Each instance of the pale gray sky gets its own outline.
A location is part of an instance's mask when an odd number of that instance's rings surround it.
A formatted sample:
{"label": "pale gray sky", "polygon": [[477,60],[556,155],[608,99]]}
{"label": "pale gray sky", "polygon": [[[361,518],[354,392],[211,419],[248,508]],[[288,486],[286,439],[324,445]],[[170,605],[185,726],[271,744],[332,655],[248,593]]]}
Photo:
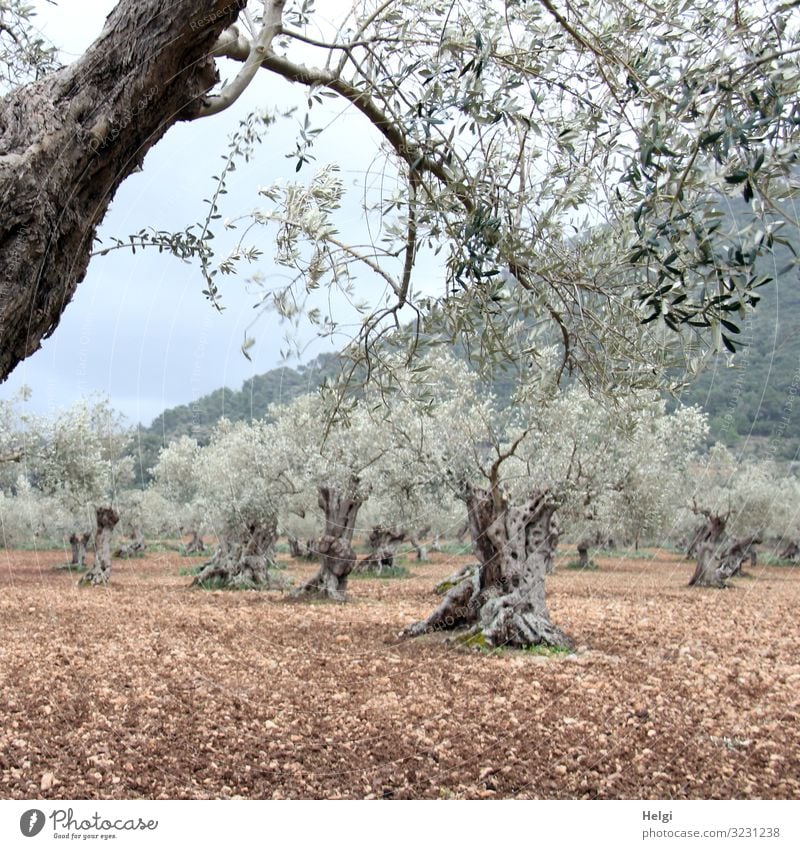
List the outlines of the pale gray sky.
{"label": "pale gray sky", "polygon": [[[254,297],[242,279],[224,278],[221,290],[226,311],[220,315],[200,293],[204,287],[198,269],[163,254],[118,252],[95,258],[53,336],[0,387],[0,397],[10,397],[22,383],[33,388],[32,408],[46,414],[92,392],[108,393],[114,405],[132,421],[147,423],[164,408],[187,402],[223,385],[236,388],[247,378],[279,364],[283,330],[273,317],[263,317],[255,328],[256,346],[251,350],[252,364],[239,352],[247,325],[252,321]],[[210,119],[174,127],[148,155],[143,171],[124,181],[100,230],[100,237],[126,236],[148,226],[178,230],[202,218],[209,193],[230,133],[254,107],[304,105],[306,91],[263,74],[232,109]],[[257,205],[256,187],[294,173],[294,163],[284,157],[294,146],[298,120],[291,119],[273,127],[256,159],[236,172],[223,212],[234,216]],[[115,0],[64,0],[55,7],[38,0],[40,29],[63,50],[65,62],[77,57],[101,30],[105,18]],[[358,116],[339,119],[337,130],[325,136],[325,146],[315,151],[320,166],[327,161],[339,162],[346,180],[361,187],[365,168],[374,162],[379,144]],[[356,225],[360,213],[353,202],[342,212]],[[306,360],[321,350],[330,350],[330,343],[318,342],[309,348]],[[271,270],[267,261],[258,268],[268,275]],[[341,108],[331,101],[331,115]],[[268,258],[271,245],[261,246]]]}

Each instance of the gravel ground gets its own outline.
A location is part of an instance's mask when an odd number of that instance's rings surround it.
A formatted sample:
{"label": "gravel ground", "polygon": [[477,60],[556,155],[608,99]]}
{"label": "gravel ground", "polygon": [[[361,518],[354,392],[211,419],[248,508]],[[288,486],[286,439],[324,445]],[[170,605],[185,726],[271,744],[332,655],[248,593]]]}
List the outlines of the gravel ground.
{"label": "gravel ground", "polygon": [[[576,639],[577,653],[548,655],[503,651],[485,654],[430,637],[400,643],[394,638],[403,626],[428,614],[438,601],[431,588],[468,559],[435,554],[431,564],[412,564],[409,579],[351,581],[350,604],[292,604],[276,593],[190,591],[184,571],[193,561],[168,553],[116,564],[110,588],[77,588],[75,575],[55,569],[63,552],[3,552],[0,556],[0,797],[21,798],[797,798],[800,794],[799,572],[793,568],[761,567],[726,591],[689,589],[692,565],[664,552],[648,559],[597,557],[600,570],[582,573],[561,568],[547,582],[552,619]],[[298,580],[315,567],[290,563],[288,573]]]}

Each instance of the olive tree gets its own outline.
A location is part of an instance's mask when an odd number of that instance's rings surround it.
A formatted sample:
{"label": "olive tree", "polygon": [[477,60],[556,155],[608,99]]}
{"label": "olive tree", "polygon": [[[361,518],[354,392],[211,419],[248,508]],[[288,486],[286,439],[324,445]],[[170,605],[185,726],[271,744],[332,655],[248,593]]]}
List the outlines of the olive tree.
{"label": "olive tree", "polygon": [[[632,541],[637,549],[643,539],[653,540],[671,532],[685,497],[689,471],[694,468],[700,450],[708,431],[707,415],[695,407],[680,407],[668,415],[666,401],[657,395],[645,395],[623,400],[625,422],[610,428],[611,438],[604,441],[602,437],[602,414],[595,422],[601,428],[597,443],[601,451],[597,458],[607,470],[605,486],[600,487],[597,499],[592,497],[593,485],[586,490],[584,518],[588,528],[603,528],[605,536]],[[577,514],[572,521],[579,526],[582,520]],[[584,531],[583,539],[592,537]]]}
{"label": "olive tree", "polygon": [[[43,494],[24,474],[20,474],[12,486],[0,490],[0,544],[7,549],[18,548],[32,544],[36,546],[61,540],[74,529],[73,519],[57,499]],[[74,557],[73,562],[78,564],[78,558]]]}
{"label": "olive tree", "polygon": [[[271,408],[270,415],[276,420],[269,430],[271,450],[286,458],[287,477],[291,479],[295,494],[294,511],[306,513],[315,501],[322,514],[324,528],[313,547],[321,562],[318,573],[296,591],[300,597],[323,597],[338,601],[346,600],[348,579],[358,560],[353,545],[360,510],[366,501],[375,497],[392,500],[388,493],[404,489],[409,492],[423,483],[417,455],[394,439],[395,416],[387,416],[387,409],[379,397],[367,395],[356,405],[334,417],[327,395],[304,395],[285,406]],[[385,523],[401,519],[401,513],[396,503],[385,506],[390,518]]]}
{"label": "olive tree", "polygon": [[277,538],[279,516],[284,501],[294,490],[286,475],[284,458],[275,450],[268,427],[262,422],[230,422],[223,419],[215,427],[208,445],[198,451],[190,470],[198,476],[198,496],[206,515],[206,521],[218,538],[217,548],[213,556],[202,568],[194,579],[193,585],[218,584],[224,586],[259,589],[284,588],[284,583],[274,572],[274,548]]}
{"label": "olive tree", "polygon": [[695,524],[687,554],[696,558],[696,569],[690,581],[691,586],[724,588],[728,578],[738,573],[746,559],[756,562],[755,546],[769,538],[780,540],[790,539],[796,526],[795,508],[796,480],[772,462],[737,457],[723,445],[715,444],[705,457],[699,458],[692,476],[693,486],[686,491],[687,502],[684,508],[684,523]]}
{"label": "olive tree", "polygon": [[[757,301],[754,260],[782,236],[779,204],[792,190],[790,172],[797,155],[798,31],[791,5],[760,0],[723,9],[716,0],[661,0],[633,8],[622,0],[561,5],[550,0],[467,2],[365,0],[340,15],[297,0],[176,0],[167,7],[153,0],[120,0],[86,53],[66,67],[54,68],[52,50],[31,47],[33,29],[20,3],[4,0],[1,59],[8,91],[0,102],[0,194],[5,205],[0,237],[0,376],[5,376],[55,328],[92,255],[95,231],[120,186],[174,122],[198,120],[226,109],[262,74],[307,91],[312,109],[292,154],[301,170],[325,149],[316,114],[327,95],[339,99],[383,147],[392,188],[378,197],[366,191],[368,238],[342,239],[333,220],[342,196],[329,166],[301,186],[266,186],[264,203],[250,219],[273,229],[278,261],[300,275],[292,291],[265,292],[265,301],[287,315],[323,282],[348,289],[358,268],[379,283],[360,330],[363,351],[403,310],[433,315],[450,335],[467,334],[488,358],[522,357],[558,339],[563,372],[576,371],[602,388],[619,380],[649,381],[679,327],[709,327],[715,345],[735,347],[736,315]],[[259,246],[245,243],[215,258],[212,225],[222,214],[215,199],[200,227],[173,234],[147,230],[118,244],[154,247],[199,260],[209,297],[217,299],[219,276],[258,256]],[[434,296],[414,284],[414,267],[427,250],[446,250],[445,277]],[[751,217],[742,225],[721,216],[731,196],[744,197]],[[251,121],[233,150],[250,157],[259,131]],[[218,84],[218,60],[241,63],[229,82]],[[315,313],[324,330],[332,327],[332,316]]]}
{"label": "olive tree", "polygon": [[133,478],[134,460],[128,453],[130,434],[121,416],[112,409],[106,399],[79,402],[50,419],[41,419],[38,425],[41,441],[40,453],[36,460],[35,474],[44,493],[58,500],[71,516],[73,529],[70,539],[76,559],[81,563],[90,537],[88,529],[94,526],[94,563],[82,578],[82,583],[94,585],[107,584],[112,574],[111,536],[120,517],[115,507],[120,491],[128,486]]}
{"label": "olive tree", "polygon": [[207,525],[207,508],[202,500],[200,491],[201,479],[199,465],[202,449],[196,440],[184,435],[161,449],[157,462],[151,471],[153,478],[152,488],[164,498],[170,507],[168,513],[171,520],[171,532],[177,531],[179,535],[190,534],[190,540],[185,549],[186,554],[201,554],[205,552],[205,546],[202,537]]}
{"label": "olive tree", "polygon": [[[464,502],[478,566],[453,587],[435,612],[427,619],[410,627],[405,633],[413,635],[432,630],[465,627],[491,645],[525,646],[534,644],[569,645],[571,640],[551,622],[545,600],[545,576],[552,568],[560,531],[557,517],[574,526],[584,527],[591,510],[612,509],[620,492],[635,487],[634,471],[643,461],[638,451],[650,440],[657,443],[662,453],[653,459],[692,451],[705,430],[705,418],[692,408],[667,416],[662,401],[651,394],[627,395],[612,401],[602,395],[595,397],[578,385],[559,390],[554,377],[537,385],[524,381],[511,405],[501,409],[478,375],[465,364],[439,355],[422,364],[429,369],[428,388],[435,401],[425,422],[427,462],[436,467]],[[409,380],[397,390],[418,406],[424,402],[420,381]],[[392,421],[409,419],[393,410]],[[679,467],[688,460],[679,456],[674,461]]]}

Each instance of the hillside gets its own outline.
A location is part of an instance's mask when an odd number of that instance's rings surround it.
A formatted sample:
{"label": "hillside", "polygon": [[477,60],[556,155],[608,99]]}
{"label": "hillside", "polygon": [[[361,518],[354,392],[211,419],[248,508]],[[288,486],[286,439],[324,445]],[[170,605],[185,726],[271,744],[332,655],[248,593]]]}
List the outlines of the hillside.
{"label": "hillside", "polygon": [[800,321],[800,290],[797,265],[790,269],[792,256],[788,249],[778,245],[773,261],[760,270],[767,275],[783,270],[778,279],[758,290],[762,300],[741,326],[741,338],[746,346],[733,357],[718,355],[681,396],[683,403],[700,405],[709,414],[711,430],[710,442],[719,441],[749,453],[789,460],[796,458],[800,446],[800,336],[797,331]]}
{"label": "hillside", "polygon": [[338,360],[335,355],[323,354],[310,363],[296,368],[280,367],[246,380],[239,390],[223,387],[188,404],[167,409],[156,418],[149,427],[139,426],[136,436],[137,476],[140,483],[149,479],[148,471],[157,461],[160,447],[183,435],[192,436],[201,443],[207,440],[215,423],[223,417],[233,421],[263,418],[271,404],[289,400],[316,389],[326,377],[331,377],[338,373]]}

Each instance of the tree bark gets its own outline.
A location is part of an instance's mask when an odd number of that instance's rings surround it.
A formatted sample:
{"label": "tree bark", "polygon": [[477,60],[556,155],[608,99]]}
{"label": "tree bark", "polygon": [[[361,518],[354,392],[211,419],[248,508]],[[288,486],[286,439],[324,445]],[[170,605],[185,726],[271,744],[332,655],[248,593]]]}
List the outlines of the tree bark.
{"label": "tree bark", "polygon": [[122,544],[115,553],[115,556],[122,558],[129,558],[144,554],[147,548],[146,540],[141,526],[133,524],[130,528],[130,538],[129,542]]}
{"label": "tree bark", "polygon": [[689,541],[686,548],[686,559],[694,559],[697,555],[699,546],[704,542],[708,541],[710,530],[708,521],[706,521],[696,529]]}
{"label": "tree bark", "polygon": [[191,538],[188,544],[184,549],[184,553],[187,555],[198,554],[205,554],[207,550],[200,533],[195,530],[189,530],[189,534]]}
{"label": "tree bark", "polygon": [[191,586],[237,589],[286,589],[286,581],[271,570],[274,565],[274,547],[277,536],[277,523],[250,525],[243,529],[233,529],[222,536],[215,554],[203,567],[193,580]]}
{"label": "tree bark", "polygon": [[696,547],[697,563],[695,573],[688,584],[692,586],[723,588],[727,586],[720,570],[721,542],[727,523],[727,516],[706,513],[707,521],[705,531],[702,535],[702,540]]}
{"label": "tree bark", "polygon": [[85,560],[87,551],[87,547],[90,537],[90,533],[74,533],[70,535],[69,540],[71,547],[71,561],[70,565],[74,565],[81,568],[85,567]]}
{"label": "tree bark", "polygon": [[112,568],[111,539],[114,529],[119,520],[119,516],[113,508],[107,507],[97,507],[96,514],[95,549],[94,562],[90,570],[85,573],[78,582],[82,585],[107,585],[110,580]]}
{"label": "tree bark", "polygon": [[559,503],[547,492],[535,492],[520,505],[509,505],[497,491],[469,487],[466,497],[473,546],[480,567],[451,589],[429,619],[411,625],[403,632],[403,636],[414,636],[432,631],[468,628],[466,635],[479,637],[489,646],[528,647],[534,645],[572,647],[572,640],[551,622],[545,599],[545,576],[552,567],[557,538],[552,522]]}
{"label": "tree bark", "polygon": [[401,530],[398,531],[378,525],[372,528],[368,541],[369,553],[358,562],[356,569],[360,572],[371,572],[379,575],[385,570],[391,570],[394,566],[394,558],[397,552],[397,546],[406,539],[406,532]]}
{"label": "tree bark", "polygon": [[351,545],[357,516],[363,500],[355,494],[358,490],[358,479],[353,479],[345,492],[329,487],[320,487],[318,502],[325,516],[325,530],[316,547],[321,563],[317,574],[295,592],[295,597],[325,598],[337,601],[346,601],[348,579],[358,559]]}
{"label": "tree bark", "polygon": [[734,540],[722,551],[720,561],[720,572],[724,579],[742,574],[742,568],[745,561],[749,559],[751,566],[755,566],[757,557],[755,546],[761,542],[761,537],[757,534],[739,538]]}
{"label": "tree bark", "polygon": [[220,33],[238,17],[240,0],[174,0],[169,5],[156,0],[121,0],[108,17],[103,32],[78,61],[45,78],[15,90],[0,100],[0,196],[3,208],[0,235],[0,378],[4,380],[17,364],[40,347],[41,340],[52,333],[87,269],[95,234],[120,184],[140,166],[147,152],[175,122],[196,118],[218,75],[210,51]]}
{"label": "tree bark", "polygon": [[589,551],[589,542],[586,540],[582,540],[577,543],[578,561],[578,567],[581,569],[591,569],[591,564],[588,553]]}

